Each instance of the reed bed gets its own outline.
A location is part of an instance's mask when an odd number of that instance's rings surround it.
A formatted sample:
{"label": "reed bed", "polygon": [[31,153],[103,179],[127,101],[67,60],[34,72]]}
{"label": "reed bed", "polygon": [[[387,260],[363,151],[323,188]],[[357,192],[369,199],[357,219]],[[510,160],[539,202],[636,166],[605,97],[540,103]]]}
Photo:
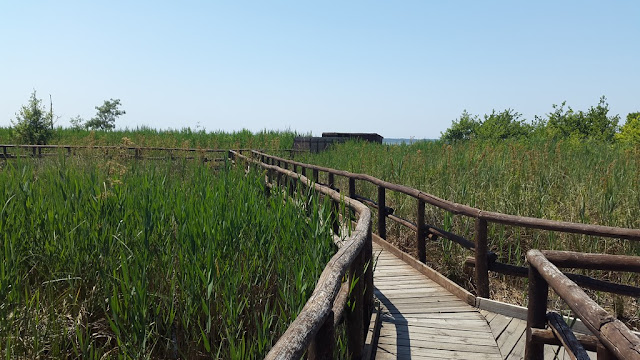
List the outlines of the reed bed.
{"label": "reed bed", "polygon": [[[214,149],[231,149],[246,148],[275,150],[280,149],[291,149],[296,133],[291,131],[276,131],[264,130],[255,133],[247,130],[232,132],[226,132],[218,131],[208,132],[204,130],[187,128],[179,129],[159,130],[146,127],[141,127],[133,129],[120,129],[112,131],[99,131],[79,130],[59,127],[54,129],[50,144],[93,146],[116,145],[133,145],[143,147],[209,148]],[[17,141],[13,129],[9,127],[0,127],[0,144],[13,144]]]}
{"label": "reed bed", "polygon": [[95,359],[166,358],[211,358],[240,359],[261,358],[299,312],[314,288],[316,280],[335,250],[327,219],[329,207],[312,195],[299,193],[298,201],[286,201],[280,192],[265,196],[264,174],[251,170],[223,166],[216,171],[201,163],[185,161],[165,162],[87,160],[62,156],[58,158],[15,160],[0,163],[0,355],[6,358],[72,358]]}
{"label": "reed bed", "polygon": [[[390,182],[406,185],[448,200],[490,211],[556,220],[632,228],[640,228],[640,147],[629,147],[592,141],[579,142],[571,141],[546,142],[524,141],[504,141],[500,142],[465,142],[450,144],[439,142],[420,142],[410,145],[387,145],[359,142],[338,144],[328,151],[299,158],[303,161],[358,173],[366,173]],[[490,224],[488,231],[490,249],[499,255],[499,261],[524,266],[526,252],[533,248],[634,255],[640,256],[639,242],[551,232]],[[434,242],[428,242],[427,263],[472,291],[474,287],[471,271],[462,266],[464,258],[473,254],[444,238]],[[473,219],[457,216],[427,205],[425,217],[426,222],[473,240],[474,224]],[[526,284],[524,280],[492,274],[492,297],[521,305],[526,304]],[[639,299],[620,300],[592,292],[593,296],[606,302],[608,307],[637,328],[640,323]],[[415,221],[417,201],[405,195],[387,191],[387,206],[393,207],[397,215]],[[416,255],[415,235],[411,231],[388,220],[388,238],[406,251]],[[636,275],[604,272],[582,272],[600,278],[633,285],[640,283],[640,277]],[[376,200],[376,187],[358,182],[357,193]],[[347,190],[346,180],[337,178],[339,188]]]}

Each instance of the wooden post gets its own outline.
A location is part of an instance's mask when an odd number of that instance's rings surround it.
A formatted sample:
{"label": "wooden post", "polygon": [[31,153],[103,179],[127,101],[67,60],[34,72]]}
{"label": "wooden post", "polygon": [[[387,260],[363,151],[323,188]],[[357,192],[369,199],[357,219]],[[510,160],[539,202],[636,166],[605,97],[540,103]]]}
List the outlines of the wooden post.
{"label": "wooden post", "polygon": [[331,219],[332,229],[334,233],[334,234],[339,235],[340,233],[339,212],[339,204],[336,200],[331,200]]}
{"label": "wooden post", "polygon": [[[356,195],[356,190],[355,179],[350,177],[348,179],[348,197],[352,199],[355,199]],[[348,213],[350,213],[350,217],[349,221],[355,218],[355,211],[352,210]]]}
{"label": "wooden post", "polygon": [[386,239],[386,207],[385,192],[385,188],[381,186],[378,186],[378,236],[382,238],[382,239]]}
{"label": "wooden post", "polygon": [[544,329],[546,324],[546,318],[548,294],[548,285],[535,268],[529,264],[528,306],[526,335],[525,360],[544,360],[544,343],[534,343],[532,340],[532,328]]}
{"label": "wooden post", "polygon": [[32,147],[33,157],[36,157],[37,153],[36,155],[36,148],[34,147]]}
{"label": "wooden post", "polygon": [[476,263],[475,268],[477,295],[481,297],[488,298],[490,297],[488,272],[488,263],[487,224],[486,220],[477,218],[475,224],[475,259]]}
{"label": "wooden post", "polygon": [[328,175],[328,185],[331,189],[335,189],[334,184],[335,186],[334,181],[335,181],[334,174],[329,172]]}
{"label": "wooden post", "polygon": [[305,166],[301,166],[301,175],[306,177],[306,168]]}
{"label": "wooden post", "polygon": [[336,345],[334,321],[334,314],[331,309],[322,327],[318,331],[309,346],[308,351],[308,360],[328,360],[333,358]]}
{"label": "wooden post", "polygon": [[7,147],[5,146],[3,146],[3,155],[6,160],[7,157]]}
{"label": "wooden post", "polygon": [[348,196],[353,199],[355,199],[356,193],[355,179],[350,177],[349,178],[348,180],[349,192]]}
{"label": "wooden post", "polygon": [[417,210],[416,227],[417,225],[416,239],[418,258],[421,263],[426,263],[426,247],[425,224],[425,204],[423,200],[418,199],[417,204]]}
{"label": "wooden post", "polygon": [[315,183],[319,183],[319,171],[317,169],[313,169],[312,174],[313,172],[313,180]]}
{"label": "wooden post", "polygon": [[349,295],[349,300],[351,305],[346,313],[347,341],[347,347],[350,359],[361,359],[365,340],[365,334],[363,317],[364,307],[363,298],[364,282],[363,280],[364,258],[362,251],[354,260],[350,266],[348,280],[352,287],[351,293]]}
{"label": "wooden post", "polygon": [[364,299],[363,297],[364,305],[364,313],[363,320],[364,338],[366,339],[368,329],[371,315],[374,307],[374,293],[373,270],[373,265],[372,232],[370,225],[367,230],[367,236],[362,250],[363,258],[366,268],[364,274]]}

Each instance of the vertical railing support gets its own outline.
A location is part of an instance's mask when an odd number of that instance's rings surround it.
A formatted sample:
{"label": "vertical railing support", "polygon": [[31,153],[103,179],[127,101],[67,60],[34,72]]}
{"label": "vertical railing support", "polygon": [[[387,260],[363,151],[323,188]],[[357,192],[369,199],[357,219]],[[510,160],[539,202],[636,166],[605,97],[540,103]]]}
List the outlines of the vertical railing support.
{"label": "vertical railing support", "polygon": [[354,260],[350,266],[348,280],[352,289],[349,295],[349,306],[346,313],[347,341],[347,350],[351,359],[361,359],[365,340],[364,319],[364,311],[363,294],[364,288],[363,274],[364,266],[364,252],[362,251]]}
{"label": "vertical railing support", "polygon": [[301,175],[306,177],[306,168],[305,166],[301,166]]}
{"label": "vertical railing support", "polygon": [[356,192],[355,179],[350,177],[349,179],[348,177],[348,183],[349,191],[348,196],[353,199],[355,198],[356,194]]}
{"label": "vertical railing support", "polygon": [[363,300],[364,304],[363,328],[364,332],[363,336],[366,340],[367,332],[369,327],[370,317],[372,313],[374,305],[374,294],[373,271],[373,260],[372,237],[372,230],[370,226],[367,227],[367,236],[362,251],[364,263],[366,267],[364,273],[364,296]]}
{"label": "vertical railing support", "polygon": [[334,321],[334,314],[331,310],[324,323],[315,336],[308,348],[308,360],[326,360],[333,359],[336,345]]}
{"label": "vertical railing support", "polygon": [[477,218],[475,224],[475,258],[476,264],[475,268],[477,295],[481,297],[488,298],[490,297],[488,272],[488,255],[487,228],[487,221],[483,219]]}
{"label": "vertical railing support", "polygon": [[[356,188],[355,179],[350,177],[348,179],[348,197],[352,199],[355,199],[356,195]],[[351,214],[351,219],[349,219],[349,221],[354,218],[355,214],[355,211],[351,210],[349,213]]]}
{"label": "vertical railing support", "polygon": [[544,360],[544,343],[532,343],[532,328],[544,329],[546,324],[546,318],[548,294],[548,285],[539,273],[533,266],[529,265],[528,305],[526,334],[525,357],[526,360]]}
{"label": "vertical railing support", "polygon": [[313,175],[313,180],[315,183],[319,183],[319,171],[317,169],[313,169],[312,173]]}
{"label": "vertical railing support", "polygon": [[334,184],[335,186],[335,179],[334,174],[329,172],[328,175],[328,184],[327,184],[331,189],[335,189]]}
{"label": "vertical railing support", "polygon": [[417,201],[417,213],[416,224],[417,228],[416,237],[417,252],[419,261],[426,264],[426,251],[425,218],[425,202],[419,199]]}
{"label": "vertical railing support", "polygon": [[381,186],[378,186],[378,236],[383,239],[386,239],[387,235],[386,234],[386,205],[385,192],[385,188]]}

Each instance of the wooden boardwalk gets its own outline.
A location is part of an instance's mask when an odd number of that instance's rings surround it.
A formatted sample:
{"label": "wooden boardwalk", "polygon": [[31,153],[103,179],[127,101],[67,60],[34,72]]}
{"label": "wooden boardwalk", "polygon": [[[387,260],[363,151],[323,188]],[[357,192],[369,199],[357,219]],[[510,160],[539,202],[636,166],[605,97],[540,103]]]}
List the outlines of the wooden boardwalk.
{"label": "wooden boardwalk", "polygon": [[477,309],[470,306],[393,255],[374,243],[374,250],[377,260],[374,273],[375,295],[382,304],[381,324],[375,359],[482,359],[487,360],[502,359],[499,349],[486,320]]}
{"label": "wooden boardwalk", "polygon": [[[469,305],[392,254],[374,243],[373,248],[376,261],[374,275],[375,295],[382,305],[380,330],[375,353],[375,359],[481,359],[485,360],[502,359],[516,360],[523,359],[524,355],[526,321],[479,309]],[[546,346],[545,347],[545,360],[560,359],[570,359],[565,351],[557,346]],[[589,352],[589,356],[594,360],[597,354]]]}
{"label": "wooden boardwalk", "polygon": [[[524,355],[525,341],[526,321],[521,319],[506,316],[483,310],[480,310],[481,314],[485,317],[490,326],[493,335],[500,349],[503,359],[515,360],[522,359]],[[557,359],[559,360],[570,359],[569,355],[562,347],[556,346],[546,345],[544,358],[547,360]],[[598,357],[595,352],[588,352],[589,357],[594,360]]]}

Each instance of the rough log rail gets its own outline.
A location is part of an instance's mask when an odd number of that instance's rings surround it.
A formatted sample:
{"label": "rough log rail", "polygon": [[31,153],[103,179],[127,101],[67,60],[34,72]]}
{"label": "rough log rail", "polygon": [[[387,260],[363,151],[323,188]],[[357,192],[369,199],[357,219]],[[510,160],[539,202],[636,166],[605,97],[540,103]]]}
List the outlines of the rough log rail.
{"label": "rough log rail", "polygon": [[[159,152],[168,154],[170,158],[174,157],[175,153],[208,154],[219,154],[223,156],[227,155],[228,149],[198,148],[156,147],[150,147],[130,145],[30,145],[0,144],[1,151],[0,154],[0,159],[13,159],[23,157],[40,157],[56,155],[61,151],[66,155],[71,155],[81,150],[98,150],[106,152],[121,151],[125,151],[129,153],[128,157],[139,159],[157,159],[150,157],[146,157],[143,155],[153,152]],[[295,154],[304,151],[293,149],[268,150],[270,151],[288,153],[290,158]],[[251,149],[239,149],[236,151],[248,151]],[[187,159],[196,159],[196,157],[191,157]],[[46,152],[47,150],[54,152]]]}
{"label": "rough log rail", "polygon": [[[236,161],[241,160],[254,164],[268,171],[271,180],[275,172],[281,183],[281,176],[286,176],[293,181],[287,182],[290,189],[300,183],[328,197],[335,203],[342,203],[358,216],[356,227],[343,241],[338,251],[329,261],[321,275],[311,296],[297,317],[267,355],[265,359],[298,359],[306,352],[309,359],[328,359],[333,358],[335,346],[335,326],[339,320],[338,315],[344,313],[346,318],[348,350],[350,356],[355,359],[361,359],[373,301],[373,274],[372,270],[371,215],[369,208],[359,202],[343,196],[338,192],[326,186],[315,183],[304,176],[280,167],[258,162],[235,151],[229,151],[230,157]],[[353,284],[349,296],[351,303],[355,304],[354,308],[345,310],[347,296],[338,296],[344,284]],[[346,283],[341,281],[348,271],[348,279]],[[339,218],[334,212],[334,219]]]}
{"label": "rough log rail", "polygon": [[[386,236],[386,218],[391,219],[415,232],[418,260],[407,258],[406,262],[416,269],[426,261],[425,243],[427,239],[446,238],[476,254],[465,262],[474,267],[477,297],[469,293],[461,296],[446,286],[450,292],[479,308],[490,297],[488,271],[494,271],[504,275],[529,276],[529,301],[526,330],[526,359],[543,359],[544,344],[562,344],[572,359],[586,359],[585,350],[597,351],[599,359],[640,359],[640,338],[589,298],[579,286],[620,294],[638,296],[640,288],[635,286],[615,284],[581,275],[561,272],[557,267],[614,271],[640,272],[640,257],[532,250],[527,253],[528,268],[495,262],[498,256],[488,250],[487,225],[493,223],[552,231],[634,240],[640,240],[640,230],[556,221],[489,212],[441,199],[412,188],[387,182],[365,174],[358,174],[303,163],[270,155],[258,150],[233,150],[125,147],[121,146],[0,145],[3,149],[0,158],[10,158],[6,149],[17,148],[31,149],[33,156],[40,156],[42,149],[65,149],[69,155],[74,149],[135,150],[135,157],[139,159],[142,151],[174,151],[226,153],[230,159],[249,163],[264,169],[272,186],[286,185],[292,194],[300,184],[308,187],[331,199],[333,203],[332,221],[336,232],[340,227],[337,204],[341,202],[357,217],[357,225],[324,269],[313,293],[300,314],[268,354],[267,359],[288,359],[299,358],[305,354],[311,359],[333,358],[335,346],[335,328],[343,318],[347,328],[348,351],[351,358],[358,359],[362,356],[366,326],[372,305],[373,279],[371,264],[372,215],[368,207],[355,199],[363,200],[368,205],[377,210],[378,234],[383,240]],[[475,218],[474,242],[424,222],[424,210],[426,203],[460,216]],[[593,335],[574,334],[557,314],[546,312],[549,287],[562,298]],[[416,199],[416,223],[393,215],[393,209],[386,206],[386,190],[403,193]],[[356,180],[364,181],[377,186],[378,201],[363,198],[356,193]],[[347,197],[335,187],[335,176],[347,177],[349,184]],[[320,183],[320,172],[327,173],[326,186]],[[346,301],[356,304],[354,308],[346,307]],[[312,170],[312,178],[306,178],[307,170]],[[396,256],[405,258],[398,249]],[[349,284],[356,284],[349,292]],[[348,281],[342,281],[346,274]]]}
{"label": "rough log rail", "polygon": [[[476,268],[475,278],[478,297],[490,298],[488,271],[492,271],[507,275],[526,277],[527,268],[496,262],[497,256],[488,250],[487,227],[489,222],[526,228],[632,240],[636,241],[640,240],[640,230],[625,228],[567,222],[503,214],[479,209],[445,200],[409,187],[384,181],[369,175],[348,172],[295,161],[252,150],[252,155],[264,163],[290,167],[294,170],[300,168],[302,173],[312,169],[314,181],[319,181],[321,172],[326,173],[332,186],[336,175],[349,178],[349,197],[357,199],[355,180],[365,181],[378,187],[378,197],[375,208],[385,207],[385,191],[390,190],[405,194],[417,200],[417,225],[382,211],[378,211],[378,235],[386,239],[386,219],[388,218],[416,232],[416,244],[420,262],[426,262],[425,238],[441,237],[446,238],[468,249],[472,249],[476,256],[466,264]],[[462,237],[436,228],[435,226],[424,223],[424,204],[429,204],[454,214],[475,218],[475,237],[473,242]],[[640,287],[613,284],[583,276],[575,275],[574,280],[594,289],[608,291],[619,289],[616,293],[635,296],[640,293]]]}
{"label": "rough log rail", "polygon": [[626,264],[630,267],[624,271],[637,271],[640,263],[638,257],[573,253],[565,252],[531,250],[526,254],[529,265],[529,304],[527,322],[525,360],[542,360],[545,341],[541,336],[533,337],[533,330],[544,331],[547,323],[573,359],[588,359],[585,349],[558,315],[547,314],[547,300],[549,287],[557,293],[595,336],[598,358],[640,359],[640,339],[621,322],[603,309],[584,292],[577,284],[573,282],[552,263],[554,260],[563,265],[579,268],[616,269]]}
{"label": "rough log rail", "polygon": [[[475,266],[475,277],[477,292],[476,304],[481,304],[481,298],[489,298],[489,271],[515,276],[527,276],[535,266],[528,254],[529,268],[495,262],[498,256],[488,250],[487,225],[493,223],[544,230],[640,241],[640,230],[606,226],[575,223],[517,216],[486,211],[448,201],[406,186],[390,183],[365,174],[360,174],[303,163],[252,150],[251,155],[262,163],[290,168],[305,175],[309,169],[313,172],[313,180],[320,183],[320,173],[326,173],[329,186],[335,189],[335,176],[346,177],[349,182],[348,197],[362,200],[378,212],[378,236],[386,238],[386,218],[390,219],[415,232],[417,251],[421,262],[426,262],[425,240],[440,237],[446,238],[474,252],[475,256],[467,260],[467,265]],[[527,359],[542,359],[542,348],[529,348],[530,344],[563,344],[572,358],[586,357],[584,346],[590,350],[598,350],[599,357],[614,356],[625,359],[640,358],[640,347],[637,343],[638,337],[622,324],[606,325],[617,321],[601,309],[593,307],[595,303],[586,296],[571,297],[569,301],[564,297],[572,294],[580,285],[588,288],[637,297],[640,293],[640,287],[612,283],[577,274],[565,274],[556,269],[551,278],[563,277],[566,281],[551,286],[569,305],[596,336],[574,335],[552,314],[546,315],[546,296],[531,294],[528,313],[537,312],[538,322],[527,325]],[[559,267],[637,272],[640,267],[639,257],[565,252],[543,252],[549,259],[558,263]],[[475,218],[474,242],[424,223],[424,207],[426,203],[454,214]],[[386,189],[405,194],[417,200],[416,223],[393,215],[385,200]],[[356,180],[368,182],[378,187],[378,201],[364,198],[356,193]],[[573,307],[597,310],[600,317],[591,317]],[[616,336],[601,335],[605,326],[615,328]],[[544,329],[548,324],[550,329]],[[544,278],[552,284],[551,280]]]}

